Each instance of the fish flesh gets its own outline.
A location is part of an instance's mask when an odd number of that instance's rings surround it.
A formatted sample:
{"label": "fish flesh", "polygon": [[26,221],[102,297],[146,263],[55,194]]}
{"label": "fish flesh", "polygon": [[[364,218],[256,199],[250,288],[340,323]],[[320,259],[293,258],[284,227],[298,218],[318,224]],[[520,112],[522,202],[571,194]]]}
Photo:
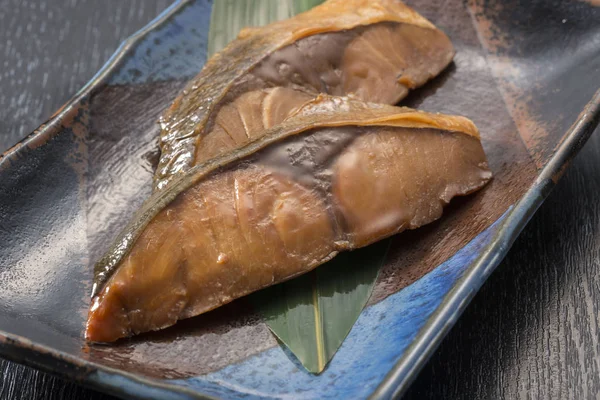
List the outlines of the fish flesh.
{"label": "fish flesh", "polygon": [[477,128],[467,118],[434,114],[381,104],[366,103],[352,98],[320,95],[306,103],[286,118],[243,146],[197,165],[176,177],[167,187],[154,193],[138,212],[97,266],[94,293],[86,328],[87,341],[106,342],[175,324],[178,320],[199,315],[247,294],[307,272],[334,257],[337,253],[362,247],[407,229],[413,229],[436,220],[453,197],[467,195],[483,187],[492,178]]}
{"label": "fish flesh", "polygon": [[246,29],[222,51],[214,55],[206,64],[198,76],[191,80],[162,116],[160,141],[161,157],[155,175],[155,189],[164,188],[174,177],[205,161],[242,146],[281,121],[308,101],[321,93],[338,96],[353,95],[358,99],[368,102],[395,104],[407,95],[410,90],[420,86],[440,73],[452,60],[455,52],[449,38],[426,19],[398,0],[328,0],[323,4],[297,16],[262,27]]}

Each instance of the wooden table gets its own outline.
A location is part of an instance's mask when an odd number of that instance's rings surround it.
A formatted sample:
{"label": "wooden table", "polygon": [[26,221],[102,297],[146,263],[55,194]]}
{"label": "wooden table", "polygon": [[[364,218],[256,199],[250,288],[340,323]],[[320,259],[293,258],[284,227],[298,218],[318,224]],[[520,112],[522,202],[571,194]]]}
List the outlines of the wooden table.
{"label": "wooden table", "polygon": [[[600,393],[600,346],[599,342],[600,296],[600,136],[596,133],[576,160],[561,182],[521,235],[505,260],[490,278],[412,386],[406,398],[424,399],[575,398],[588,399]],[[169,4],[168,0],[0,0],[0,153],[37,127],[84,85],[110,56],[122,40],[145,24]],[[0,399],[105,399],[109,397],[26,367],[0,359]]]}

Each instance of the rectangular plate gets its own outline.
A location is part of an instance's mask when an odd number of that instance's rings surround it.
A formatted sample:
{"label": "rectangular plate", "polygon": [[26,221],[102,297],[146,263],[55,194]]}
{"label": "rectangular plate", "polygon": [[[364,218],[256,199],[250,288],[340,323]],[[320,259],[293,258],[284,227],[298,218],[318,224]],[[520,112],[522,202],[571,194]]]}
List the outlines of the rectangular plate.
{"label": "rectangular plate", "polygon": [[44,125],[0,157],[0,353],[5,357],[64,375],[113,394],[143,398],[169,399],[218,397],[237,398],[277,398],[293,396],[315,398],[389,398],[401,394],[501,258],[598,123],[600,103],[594,84],[600,81],[600,10],[589,1],[535,0],[444,1],[412,0],[408,3],[448,34],[458,51],[454,63],[445,72],[401,103],[424,110],[469,116],[478,126],[495,178],[488,187],[476,195],[453,202],[444,218],[428,227],[396,236],[370,303],[326,371],[318,376],[307,373],[279,346],[263,322],[242,299],[203,316],[186,320],[167,330],[144,335],[109,346],[86,346],[82,336],[91,287],[92,265],[133,212],[150,193],[152,174],[157,156],[157,116],[204,64],[212,1],[205,0],[179,1],[144,29],[126,41],[99,74]]}

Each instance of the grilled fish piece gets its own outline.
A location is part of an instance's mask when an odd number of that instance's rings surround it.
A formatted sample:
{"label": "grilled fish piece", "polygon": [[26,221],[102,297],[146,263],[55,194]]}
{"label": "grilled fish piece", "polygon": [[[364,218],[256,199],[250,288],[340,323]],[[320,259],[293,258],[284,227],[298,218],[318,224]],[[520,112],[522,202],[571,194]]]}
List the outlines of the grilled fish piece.
{"label": "grilled fish piece", "polygon": [[124,337],[173,325],[177,320],[198,315],[252,292],[302,274],[329,260],[339,252],[364,246],[407,229],[414,229],[441,217],[443,206],[456,196],[466,195],[483,187],[491,177],[476,126],[466,118],[441,115],[323,95],[307,103],[292,115],[245,146],[188,170],[163,190],[155,192],[121,234],[113,246],[98,264],[94,296],[87,323],[86,336],[89,341],[108,342]]}
{"label": "grilled fish piece", "polygon": [[[307,101],[322,93],[339,96],[353,94],[362,101],[395,104],[407,95],[408,91],[421,85],[441,72],[451,61],[454,55],[454,49],[448,37],[424,18],[398,0],[328,0],[323,4],[287,20],[277,22],[264,27],[246,29],[222,51],[211,58],[197,77],[191,81],[161,118],[161,159],[155,175],[155,186],[160,189],[167,185],[174,175],[184,172],[193,166],[241,146],[276,123]],[[274,87],[287,89],[273,92],[262,91]]]}

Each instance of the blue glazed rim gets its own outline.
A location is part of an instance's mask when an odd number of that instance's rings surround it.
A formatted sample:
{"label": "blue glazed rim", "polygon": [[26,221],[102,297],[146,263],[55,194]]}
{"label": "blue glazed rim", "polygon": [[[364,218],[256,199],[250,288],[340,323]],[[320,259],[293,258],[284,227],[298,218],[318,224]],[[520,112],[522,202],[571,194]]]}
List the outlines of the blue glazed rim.
{"label": "blue glazed rim", "polygon": [[[564,135],[554,154],[525,194],[508,213],[496,232],[491,242],[456,283],[404,353],[370,397],[374,399],[398,398],[403,394],[490,274],[505,256],[517,237],[562,176],[570,162],[584,145],[600,122],[600,90],[598,90],[570,128]],[[174,399],[213,399],[208,396],[181,386],[143,377],[88,361],[31,341],[23,337],[0,331],[0,355],[14,361],[73,379],[79,383],[118,396],[131,398]],[[47,122],[5,153],[0,156],[0,168],[20,157],[24,147],[33,142],[52,137],[58,130],[61,120],[96,88],[107,82],[107,78],[115,71],[143,38],[182,10],[192,0],[178,0],[146,26],[124,41],[104,66],[68,103]]]}

